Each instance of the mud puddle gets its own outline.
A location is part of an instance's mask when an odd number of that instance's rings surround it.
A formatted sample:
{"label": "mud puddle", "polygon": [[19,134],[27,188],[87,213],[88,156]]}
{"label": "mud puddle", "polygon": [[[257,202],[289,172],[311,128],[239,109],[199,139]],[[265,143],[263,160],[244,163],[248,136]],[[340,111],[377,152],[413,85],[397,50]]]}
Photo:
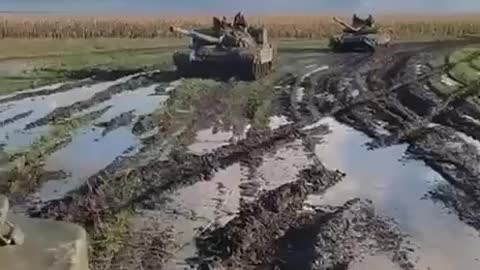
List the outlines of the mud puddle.
{"label": "mud puddle", "polygon": [[[322,196],[310,196],[309,205],[341,205],[352,198],[363,198],[372,200],[378,212],[384,215],[395,219],[402,231],[409,235],[414,246],[415,252],[411,258],[417,260],[416,265],[418,269],[478,269],[480,265],[479,257],[480,239],[476,231],[459,220],[458,217],[448,212],[443,206],[425,198],[426,194],[440,185],[448,184],[439,174],[424,166],[421,162],[401,160],[407,148],[405,144],[372,151],[368,151],[365,145],[369,140],[366,136],[327,117],[321,121],[328,124],[333,132],[325,137],[326,143],[316,146],[316,154],[328,168],[336,168],[346,173],[346,178],[328,191]],[[374,265],[367,262],[359,263],[357,269],[377,269]]]}
{"label": "mud puddle", "polygon": [[[49,200],[61,197],[67,192],[75,189],[82,185],[87,178],[99,171],[121,156],[130,154],[134,151],[140,149],[143,145],[140,137],[135,136],[132,132],[132,126],[134,122],[134,118],[142,114],[147,114],[162,106],[162,104],[169,96],[148,96],[154,92],[155,86],[150,86],[136,91],[123,93],[115,96],[110,101],[98,105],[98,108],[109,106],[113,106],[95,122],[102,123],[102,128],[95,125],[84,128],[74,136],[72,142],[64,148],[51,155],[47,160],[45,169],[55,171],[60,170],[72,174],[68,179],[58,181],[53,179],[45,184],[41,189],[39,194],[42,200]],[[129,112],[133,112],[131,116],[124,119],[116,119],[120,116],[128,114]],[[125,119],[130,122],[121,123]]]}
{"label": "mud puddle", "polygon": [[219,130],[214,127],[209,128],[200,130],[196,133],[195,141],[188,146],[188,150],[193,153],[201,155],[207,153],[216,149],[222,146],[228,145],[236,142],[242,139],[246,138],[246,133],[250,130],[251,126],[249,123],[245,125],[240,127],[231,126],[227,131],[223,130]]}
{"label": "mud puddle", "polygon": [[126,151],[132,148],[138,148],[141,142],[131,131],[128,127],[121,127],[103,136],[101,128],[85,128],[79,131],[70,144],[49,156],[46,162],[45,169],[48,171],[63,171],[69,174],[69,178],[62,180],[51,179],[42,186],[37,194],[42,201],[46,201],[63,197],[68,192],[77,188],[83,184],[86,179],[107,166]]}
{"label": "mud puddle", "polygon": [[233,131],[216,131],[213,127],[208,129],[200,130],[196,134],[195,142],[188,147],[189,151],[198,154],[203,154],[213,150],[224,145],[229,145],[234,136]]}
{"label": "mud puddle", "polygon": [[42,127],[26,131],[23,129],[29,124],[43,117],[58,107],[68,106],[76,102],[90,98],[96,93],[118,83],[128,80],[129,76],[115,81],[98,83],[98,84],[73,89],[69,91],[45,96],[31,98],[27,98],[17,101],[4,104],[10,108],[0,114],[0,123],[10,119],[16,121],[8,121],[0,130],[0,141],[6,144],[5,150],[10,151],[27,146],[32,143],[35,139],[44,134],[43,131],[48,130]]}
{"label": "mud puddle", "polygon": [[122,92],[122,93],[115,95],[108,101],[98,104],[88,110],[82,111],[79,115],[83,115],[89,112],[97,110],[110,105],[111,108],[95,122],[106,122],[119,115],[133,110],[137,116],[150,113],[156,109],[164,102],[168,99],[168,95],[158,95],[152,96],[155,92],[156,88],[161,86],[157,84],[146,87],[141,87],[133,91]]}
{"label": "mud puddle", "polygon": [[294,181],[300,171],[311,164],[303,148],[302,140],[295,140],[275,150],[262,154],[258,165],[254,166],[249,162],[236,163],[216,173],[211,180],[197,183],[179,190],[166,199],[166,207],[159,214],[165,231],[170,227],[174,228],[174,242],[178,248],[173,251],[173,258],[165,265],[163,269],[183,269],[196,263],[197,249],[195,242],[195,238],[205,231],[223,226],[236,216],[241,205],[246,202],[258,198],[263,192],[274,189],[286,183]]}
{"label": "mud puddle", "polygon": [[385,256],[365,256],[367,257],[360,259],[362,260],[353,261],[351,265],[349,266],[349,270],[401,270],[401,268],[397,265],[392,262]]}

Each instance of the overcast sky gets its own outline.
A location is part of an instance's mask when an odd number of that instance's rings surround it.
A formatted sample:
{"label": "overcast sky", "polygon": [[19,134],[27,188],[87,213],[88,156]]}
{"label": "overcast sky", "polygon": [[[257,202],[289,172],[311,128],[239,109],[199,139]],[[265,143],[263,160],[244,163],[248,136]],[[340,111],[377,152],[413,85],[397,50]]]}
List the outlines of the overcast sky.
{"label": "overcast sky", "polygon": [[464,12],[480,12],[480,0],[0,0],[0,10],[17,11],[41,11],[87,13],[126,12],[149,13],[184,12],[206,13],[211,12],[230,12],[241,10],[251,13],[320,13],[343,12],[347,13],[356,12],[362,13],[367,12],[377,13],[384,12],[433,12],[437,13]]}

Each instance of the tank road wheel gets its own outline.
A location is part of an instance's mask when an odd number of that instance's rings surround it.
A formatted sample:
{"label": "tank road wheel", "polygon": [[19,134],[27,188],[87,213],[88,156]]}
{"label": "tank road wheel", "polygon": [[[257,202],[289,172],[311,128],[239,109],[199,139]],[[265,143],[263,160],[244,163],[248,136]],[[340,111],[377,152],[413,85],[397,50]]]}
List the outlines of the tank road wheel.
{"label": "tank road wheel", "polygon": [[262,74],[262,67],[260,63],[256,62],[253,62],[250,67],[250,71],[248,75],[249,79],[252,80],[256,80],[260,78],[261,78]]}

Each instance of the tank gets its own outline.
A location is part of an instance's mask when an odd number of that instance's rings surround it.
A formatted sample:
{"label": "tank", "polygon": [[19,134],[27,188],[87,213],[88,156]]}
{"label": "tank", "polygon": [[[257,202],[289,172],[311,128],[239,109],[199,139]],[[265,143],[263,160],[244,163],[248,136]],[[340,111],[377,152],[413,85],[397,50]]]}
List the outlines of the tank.
{"label": "tank", "polygon": [[25,216],[8,213],[8,199],[4,196],[0,195],[0,269],[17,270],[34,270],[38,269],[61,270],[89,270],[88,259],[87,234],[84,229],[74,224],[50,220],[36,219],[25,217]]}
{"label": "tank", "polygon": [[188,50],[176,51],[173,55],[173,61],[180,76],[185,77],[229,77],[234,76],[244,80],[255,80],[263,77],[271,72],[276,58],[276,49],[274,45],[269,42],[266,28],[259,28],[249,27],[244,30],[229,28],[223,29],[217,32],[210,28],[188,30],[171,26],[170,31],[184,35],[191,38],[191,44]]}
{"label": "tank", "polygon": [[335,21],[345,27],[345,28],[342,34],[332,36],[330,39],[329,45],[332,50],[338,52],[351,52],[349,51],[374,52],[379,47],[387,47],[390,43],[391,39],[390,35],[386,34],[379,33],[378,29],[374,27],[373,28],[363,27],[359,28],[355,28],[336,18],[334,18],[334,22]]}

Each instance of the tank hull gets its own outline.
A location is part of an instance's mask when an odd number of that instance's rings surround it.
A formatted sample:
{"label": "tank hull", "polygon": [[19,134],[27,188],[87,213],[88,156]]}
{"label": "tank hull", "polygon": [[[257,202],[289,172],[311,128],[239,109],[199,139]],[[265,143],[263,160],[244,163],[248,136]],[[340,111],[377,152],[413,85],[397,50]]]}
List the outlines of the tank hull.
{"label": "tank hull", "polygon": [[330,46],[334,51],[339,52],[357,52],[355,51],[364,52],[373,52],[379,47],[384,47],[388,46],[391,40],[390,36],[385,34],[359,34],[345,33],[345,34],[333,36],[330,40]]}
{"label": "tank hull", "polygon": [[181,77],[210,77],[225,78],[236,77],[242,80],[254,80],[262,77],[268,74],[272,69],[272,61],[260,61],[258,55],[262,52],[238,48],[239,49],[226,50],[204,49],[197,51],[188,50],[175,52],[173,56],[173,61],[176,67],[177,71]]}

